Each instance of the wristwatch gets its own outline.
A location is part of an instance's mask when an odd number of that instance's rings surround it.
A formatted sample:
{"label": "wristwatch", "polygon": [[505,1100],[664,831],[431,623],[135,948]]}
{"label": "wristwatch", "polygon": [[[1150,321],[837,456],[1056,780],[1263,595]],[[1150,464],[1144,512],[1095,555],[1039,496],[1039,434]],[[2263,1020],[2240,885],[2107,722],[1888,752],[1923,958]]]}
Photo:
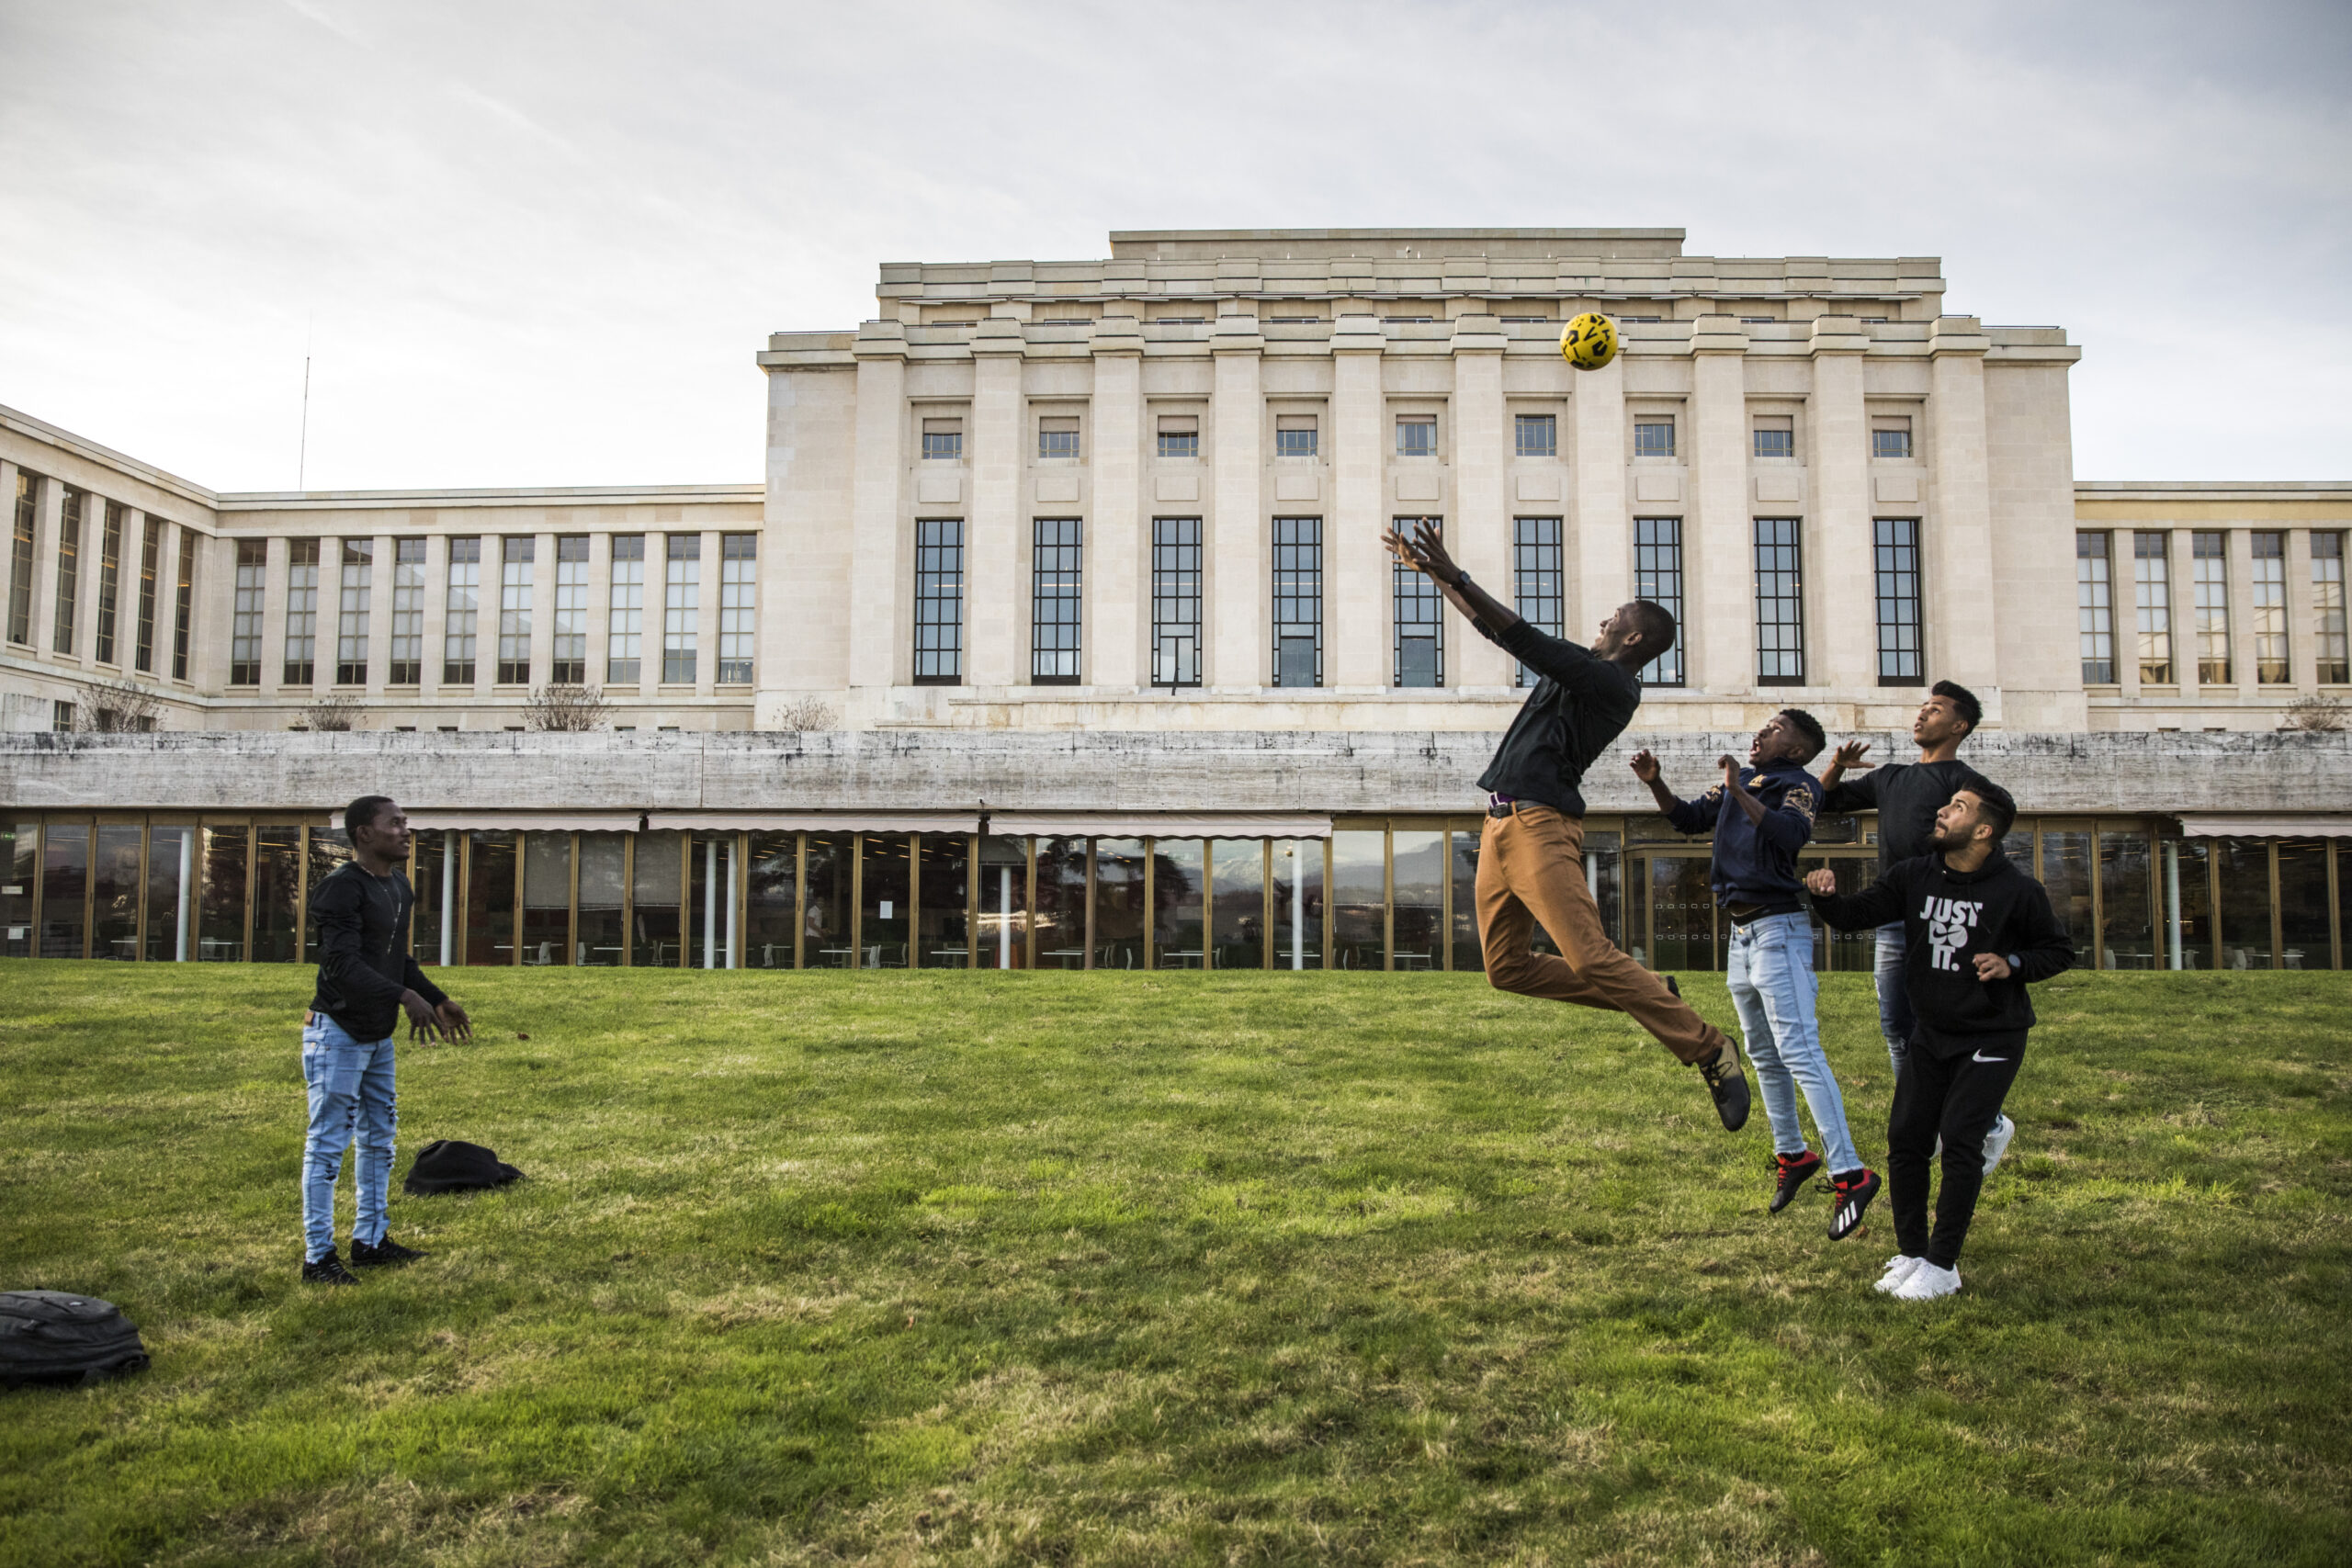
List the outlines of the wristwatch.
{"label": "wristwatch", "polygon": [[1457,577],[1450,586],[1458,591],[1472,581],[1466,570],[1457,570]]}
{"label": "wristwatch", "polygon": [[2021,970],[2021,959],[2018,954],[2012,953],[2007,955],[2006,960],[2013,973]]}

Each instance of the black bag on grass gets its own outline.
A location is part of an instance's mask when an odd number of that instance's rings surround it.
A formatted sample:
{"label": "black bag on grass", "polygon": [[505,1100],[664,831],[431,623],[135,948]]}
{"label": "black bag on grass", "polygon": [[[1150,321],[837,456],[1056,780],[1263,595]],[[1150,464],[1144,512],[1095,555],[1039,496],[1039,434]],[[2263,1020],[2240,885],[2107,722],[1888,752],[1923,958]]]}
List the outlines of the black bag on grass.
{"label": "black bag on grass", "polygon": [[403,1184],[406,1191],[413,1195],[426,1195],[455,1190],[498,1187],[523,1178],[521,1170],[499,1161],[493,1151],[481,1145],[452,1140],[436,1140],[424,1145],[419,1152]]}
{"label": "black bag on grass", "polygon": [[135,1327],[114,1304],[93,1297],[40,1290],[0,1292],[0,1386],[74,1386],[147,1368],[150,1360]]}

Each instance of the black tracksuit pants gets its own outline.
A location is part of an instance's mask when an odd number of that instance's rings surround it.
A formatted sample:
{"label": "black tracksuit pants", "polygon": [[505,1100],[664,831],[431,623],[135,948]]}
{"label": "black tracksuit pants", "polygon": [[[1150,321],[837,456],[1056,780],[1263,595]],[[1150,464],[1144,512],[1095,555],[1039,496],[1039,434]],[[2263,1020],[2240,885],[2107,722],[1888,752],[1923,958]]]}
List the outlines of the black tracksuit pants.
{"label": "black tracksuit pants", "polygon": [[[1935,1055],[1915,1036],[1896,1083],[1888,1132],[1889,1199],[1902,1255],[1924,1258],[1944,1269],[1956,1266],[1981,1191],[1984,1144],[2021,1065],[2027,1037],[2022,1033],[1975,1038],[1970,1051],[1949,1056]],[[1942,1139],[1942,1181],[1931,1235],[1928,1216],[1930,1161],[1938,1135]]]}

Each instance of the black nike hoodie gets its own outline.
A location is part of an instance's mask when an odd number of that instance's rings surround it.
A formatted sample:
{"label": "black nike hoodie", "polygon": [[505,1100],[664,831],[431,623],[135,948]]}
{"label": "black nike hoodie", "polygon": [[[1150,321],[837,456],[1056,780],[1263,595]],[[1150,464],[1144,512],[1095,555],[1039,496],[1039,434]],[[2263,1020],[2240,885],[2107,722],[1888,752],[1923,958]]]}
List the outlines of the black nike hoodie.
{"label": "black nike hoodie", "polygon": [[[1935,853],[1889,866],[1871,886],[1850,896],[1813,897],[1813,907],[1826,924],[1841,930],[1865,930],[1901,919],[1905,931],[1905,987],[1919,1023],[1916,1039],[1938,1058],[1964,1054],[1984,1036],[2019,1035],[2036,1021],[2026,987],[2072,967],[2075,952],[2041,886],[1997,852],[1973,873],[1955,873]],[[1973,958],[1991,953],[2010,960],[2013,973],[2005,980],[1979,981]]]}

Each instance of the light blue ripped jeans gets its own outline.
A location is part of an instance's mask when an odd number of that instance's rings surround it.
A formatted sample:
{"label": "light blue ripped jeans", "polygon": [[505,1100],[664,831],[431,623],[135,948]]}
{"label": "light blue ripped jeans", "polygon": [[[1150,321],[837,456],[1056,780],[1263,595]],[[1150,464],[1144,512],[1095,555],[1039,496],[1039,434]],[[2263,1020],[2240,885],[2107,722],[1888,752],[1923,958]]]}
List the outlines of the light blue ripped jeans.
{"label": "light blue ripped jeans", "polygon": [[379,1245],[387,1234],[387,1206],[397,1123],[393,1038],[368,1043],[357,1041],[323,1013],[303,1027],[302,1067],[308,1089],[309,1117],[302,1164],[302,1199],[306,1261],[316,1261],[334,1248],[335,1190],[345,1151],[356,1142],[355,1240]]}
{"label": "light blue ripped jeans", "polygon": [[1810,917],[1801,910],[1730,926],[1726,981],[1740,1019],[1747,1054],[1754,1065],[1778,1154],[1795,1155],[1806,1149],[1794,1091],[1801,1086],[1824,1145],[1826,1170],[1837,1175],[1861,1165],[1849,1133],[1840,1093],[1821,1044],[1815,1013],[1817,982],[1812,965],[1814,948]]}

